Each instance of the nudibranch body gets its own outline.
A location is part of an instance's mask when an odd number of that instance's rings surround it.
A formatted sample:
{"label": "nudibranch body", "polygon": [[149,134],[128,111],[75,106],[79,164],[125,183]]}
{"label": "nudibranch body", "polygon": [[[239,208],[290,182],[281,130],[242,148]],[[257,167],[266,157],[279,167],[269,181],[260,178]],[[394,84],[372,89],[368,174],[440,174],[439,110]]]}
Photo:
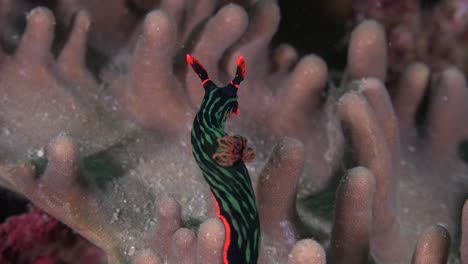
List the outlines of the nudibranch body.
{"label": "nudibranch body", "polygon": [[209,185],[218,209],[218,216],[222,221],[225,227],[226,235],[223,251],[223,264],[257,263],[260,246],[260,230],[258,210],[249,174],[244,162],[250,162],[256,154],[247,144],[247,140],[241,136],[228,136],[224,130],[226,120],[234,113],[240,114],[237,93],[240,83],[245,77],[245,63],[241,55],[237,62],[237,69],[235,78],[226,86],[218,87],[210,80],[204,67],[193,56],[187,55],[187,61],[200,78],[205,91],[201,106],[194,120],[191,135],[192,151],[196,161],[202,172],[204,178]]}

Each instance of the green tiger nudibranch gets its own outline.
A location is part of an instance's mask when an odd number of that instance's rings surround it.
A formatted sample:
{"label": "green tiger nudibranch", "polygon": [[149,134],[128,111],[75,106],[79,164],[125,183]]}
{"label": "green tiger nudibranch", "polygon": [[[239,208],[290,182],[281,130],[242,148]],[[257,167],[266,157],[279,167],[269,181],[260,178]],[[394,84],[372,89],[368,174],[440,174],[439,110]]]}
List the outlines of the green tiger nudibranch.
{"label": "green tiger nudibranch", "polygon": [[201,80],[205,91],[201,106],[194,120],[191,135],[192,151],[196,161],[202,172],[204,178],[209,185],[218,209],[218,216],[225,226],[226,234],[222,255],[224,264],[250,264],[257,263],[261,241],[259,218],[257,205],[249,174],[244,162],[249,162],[254,158],[255,154],[254,150],[247,146],[247,141],[244,137],[236,135],[232,136],[226,134],[224,128],[226,120],[234,113],[240,115],[237,92],[241,81],[245,78],[246,70],[245,62],[242,56],[238,57],[236,75],[230,83],[223,87],[218,87],[210,80],[206,71],[198,60],[187,54],[187,61]]}

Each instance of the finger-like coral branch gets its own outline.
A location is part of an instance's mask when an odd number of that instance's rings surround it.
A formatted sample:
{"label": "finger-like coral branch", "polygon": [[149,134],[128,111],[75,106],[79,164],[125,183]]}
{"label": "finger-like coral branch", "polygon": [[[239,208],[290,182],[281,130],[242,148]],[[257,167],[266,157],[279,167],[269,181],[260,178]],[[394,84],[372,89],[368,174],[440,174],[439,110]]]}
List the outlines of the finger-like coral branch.
{"label": "finger-like coral branch", "polygon": [[87,37],[91,22],[89,15],[86,11],[80,11],[74,16],[73,27],[68,40],[58,57],[57,62],[59,68],[64,77],[78,87],[80,92],[87,93],[88,97],[94,99],[97,97],[95,88],[99,86],[90,72],[86,68],[85,56],[87,45]]}
{"label": "finger-like coral branch", "polygon": [[421,63],[415,63],[408,66],[402,75],[397,88],[394,92],[395,96],[393,102],[398,117],[401,130],[406,133],[410,133],[409,135],[405,135],[405,137],[412,136],[414,137],[416,131],[414,131],[417,111],[418,110],[429,82],[429,68],[425,65]]}
{"label": "finger-like coral branch", "polygon": [[171,17],[173,21],[174,21],[178,24],[178,28],[180,28],[184,25],[180,25],[183,15],[186,3],[186,1],[184,0],[163,0],[160,5],[159,8],[170,14]]}
{"label": "finger-like coral branch", "polygon": [[298,59],[298,55],[295,49],[291,46],[287,44],[280,44],[274,51],[273,57],[272,59],[274,72],[280,74],[284,74],[288,72],[296,62]]}
{"label": "finger-like coral branch", "polygon": [[55,8],[58,14],[58,19],[65,25],[69,24],[73,17],[78,11],[83,10],[88,11],[94,26],[90,29],[89,40],[90,45],[100,53],[106,56],[114,56],[127,41],[132,32],[135,28],[141,15],[137,10],[133,10],[127,3],[132,1],[121,0],[103,1],[98,2],[86,0],[85,1],[69,0],[58,1]]}
{"label": "finger-like coral branch", "polygon": [[367,261],[369,252],[369,245],[372,223],[372,207],[375,188],[374,177],[370,171],[363,167],[358,167],[348,171],[346,176],[343,179],[337,192],[337,199],[335,205],[335,215],[332,232],[330,250],[330,263],[364,263]]}
{"label": "finger-like coral branch", "polygon": [[260,220],[262,231],[277,243],[281,241],[292,246],[298,238],[299,232],[296,228],[300,226],[298,216],[295,207],[298,181],[301,174],[304,161],[303,145],[297,140],[286,138],[281,141],[273,151],[272,155],[259,177],[257,192],[259,207]]}
{"label": "finger-like coral branch", "polygon": [[169,257],[165,254],[170,254],[170,248],[174,245],[170,244],[173,242],[168,237],[173,237],[174,233],[181,227],[180,218],[181,220],[181,209],[179,204],[173,199],[168,198],[161,201],[159,205],[157,216],[158,222],[159,220],[158,226],[154,234],[151,242],[152,248],[158,249],[160,257],[165,258]]}
{"label": "finger-like coral branch", "polygon": [[386,39],[383,27],[375,21],[369,20],[360,23],[352,33],[349,46],[348,59],[348,67],[347,69],[349,77],[352,80],[367,77],[374,77],[384,81],[386,77],[387,61]]}
{"label": "finger-like coral branch", "polygon": [[349,130],[352,142],[359,164],[368,168],[374,174],[376,182],[376,189],[373,206],[373,217],[371,241],[372,250],[378,259],[386,259],[399,258],[400,250],[399,239],[399,228],[396,216],[396,179],[394,173],[393,162],[391,158],[390,151],[387,145],[385,137],[371,108],[365,97],[356,92],[351,91],[341,97],[338,107],[339,114],[345,128]]}
{"label": "finger-like coral branch", "polygon": [[27,19],[28,23],[24,34],[16,53],[15,58],[21,63],[36,63],[38,64],[43,63],[52,56],[50,50],[54,35],[55,18],[50,10],[40,7],[32,10],[28,15]]}
{"label": "finger-like coral branch", "polygon": [[204,263],[211,264],[219,263],[222,258],[222,253],[225,237],[225,232],[223,223],[218,219],[209,219],[203,223],[200,227],[198,232],[198,236],[197,259],[197,263]]}
{"label": "finger-like coral branch", "polygon": [[[315,55],[310,55],[304,57],[299,61],[285,85],[279,91],[278,96],[282,105],[282,109],[278,114],[278,120],[283,121],[278,123],[280,133],[285,134],[290,134],[299,126],[303,125],[305,120],[310,119],[310,113],[317,113],[319,108],[323,102],[321,95],[325,86],[328,74],[326,65],[324,61]],[[288,119],[291,122],[283,122]]]}
{"label": "finger-like coral branch", "polygon": [[309,239],[305,239],[298,242],[294,247],[291,252],[289,256],[288,264],[305,264],[307,263],[322,264],[326,263],[326,257],[325,252],[319,243],[313,240]]}
{"label": "finger-like coral branch", "polygon": [[196,2],[192,1],[186,1],[186,6],[185,11],[188,15],[185,19],[185,28],[181,35],[182,37],[180,42],[185,43],[191,33],[192,35],[195,27],[201,23],[205,19],[211,16],[215,10],[216,4],[216,0],[201,0]]}
{"label": "finger-like coral branch", "polygon": [[[131,113],[131,117],[138,121],[139,124],[146,128],[157,129],[172,133],[179,133],[187,127],[188,118],[187,114],[192,112],[180,86],[179,83],[172,73],[172,56],[174,52],[174,47],[176,39],[176,28],[168,15],[164,12],[159,10],[149,13],[145,19],[143,26],[143,33],[139,41],[134,55],[129,73],[116,79],[110,80],[112,87],[124,108]],[[160,106],[165,104],[165,109],[161,111]]]}
{"label": "finger-like coral branch", "polygon": [[385,138],[386,143],[390,152],[392,160],[396,162],[400,160],[400,141],[398,121],[393,109],[391,100],[383,83],[379,79],[371,78],[366,78],[361,81],[359,85],[359,89],[366,97],[369,104],[372,108],[375,114],[375,116]]}
{"label": "finger-like coral branch", "polygon": [[274,34],[277,30],[279,24],[280,16],[279,8],[275,1],[267,0],[262,0],[256,2],[251,8],[249,15],[249,23],[245,33],[239,41],[232,47],[225,64],[224,67],[228,73],[235,71],[235,61],[238,56],[242,55],[249,63],[249,65],[254,65],[256,66],[249,69],[249,76],[265,76],[270,70],[268,67],[268,47]]}
{"label": "finger-like coral branch", "polygon": [[196,259],[192,256],[196,256],[196,250],[197,252],[196,243],[196,236],[195,232],[189,229],[185,228],[180,228],[175,233],[172,238],[172,248],[171,253],[169,257],[169,263],[193,264],[196,263]]}
{"label": "finger-like coral branch", "polygon": [[436,225],[431,227],[424,231],[417,244],[412,260],[412,264],[437,263],[447,263],[449,253],[450,243],[450,236],[448,232],[444,227],[439,225]]}
{"label": "finger-like coral branch", "polygon": [[465,77],[457,68],[449,68],[441,73],[439,79],[433,89],[431,96],[428,114],[428,121],[426,133],[431,147],[436,149],[433,151],[455,154],[459,140],[465,135],[466,108],[466,103],[468,100],[468,88],[465,81]]}

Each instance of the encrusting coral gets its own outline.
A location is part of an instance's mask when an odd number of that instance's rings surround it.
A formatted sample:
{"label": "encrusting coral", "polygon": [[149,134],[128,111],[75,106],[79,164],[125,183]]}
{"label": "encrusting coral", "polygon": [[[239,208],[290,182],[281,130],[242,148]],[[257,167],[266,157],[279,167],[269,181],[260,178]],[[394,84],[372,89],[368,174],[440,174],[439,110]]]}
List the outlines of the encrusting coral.
{"label": "encrusting coral", "polygon": [[2,239],[0,245],[0,263],[32,263],[36,264],[43,263],[56,263],[60,262],[73,263],[91,262],[102,261],[104,257],[101,251],[95,247],[91,247],[86,240],[73,234],[72,230],[67,227],[54,218],[49,216],[37,208],[31,208],[29,213],[9,218],[6,222],[0,225],[0,236]]}
{"label": "encrusting coral", "polygon": [[[347,70],[339,87],[327,87],[328,75],[326,63],[316,55],[307,55],[300,59],[292,47],[284,43],[271,52],[269,45],[279,23],[279,9],[275,1],[265,0],[242,3],[247,9],[235,4],[219,5],[214,1],[136,1],[101,1],[59,1],[51,7],[57,15],[57,23],[61,28],[74,21],[64,45],[54,45],[54,16],[47,8],[37,7],[28,13],[26,28],[12,53],[0,50],[1,132],[0,173],[4,186],[27,197],[33,203],[106,252],[109,263],[220,263],[225,229],[216,216],[213,202],[190,153],[190,125],[202,95],[200,84],[182,61],[188,51],[202,61],[216,83],[224,83],[234,70],[231,66],[240,53],[244,56],[249,70],[239,97],[242,118],[231,120],[227,130],[247,136],[257,149],[257,159],[249,166],[258,199],[263,239],[260,263],[325,263],[326,257],[332,263],[363,263],[371,257],[379,263],[442,263],[449,257],[450,235],[456,238],[461,219],[461,260],[467,261],[468,206],[462,207],[467,191],[468,166],[460,153],[460,142],[468,137],[466,121],[468,92],[463,74],[453,66],[444,70],[430,82],[430,69],[420,62],[408,66],[397,85],[386,89],[387,43],[383,27],[374,21],[365,20],[351,33]],[[316,199],[336,175],[343,175],[336,193],[334,220],[321,218],[319,210],[308,205],[311,195]],[[90,50],[109,60],[92,72],[86,63],[103,63],[84,59]],[[19,12],[0,15],[0,29],[12,36],[15,29],[9,18]],[[0,10],[20,10],[29,4],[0,0]],[[50,50],[60,47],[55,59]]]}

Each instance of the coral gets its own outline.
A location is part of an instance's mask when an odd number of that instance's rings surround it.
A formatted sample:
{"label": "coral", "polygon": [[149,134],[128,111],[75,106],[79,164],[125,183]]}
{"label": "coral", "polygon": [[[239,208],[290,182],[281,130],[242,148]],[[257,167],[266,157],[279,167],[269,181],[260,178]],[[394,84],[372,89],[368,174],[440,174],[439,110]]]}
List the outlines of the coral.
{"label": "coral", "polygon": [[[0,226],[0,235],[2,238],[2,242],[0,246],[0,263],[57,263],[61,262],[72,263],[76,263],[93,261],[93,263],[102,263],[103,257],[102,252],[93,247],[90,247],[88,242],[73,235],[71,230],[52,217],[42,212],[38,208],[33,208],[26,214],[10,218]],[[80,261],[76,262],[79,256]]]}
{"label": "coral", "polygon": [[459,67],[465,74],[468,70],[468,62],[466,50],[467,44],[467,25],[468,19],[467,4],[466,0],[449,0],[437,1],[431,5],[423,5],[424,1],[404,0],[392,1],[376,0],[367,0],[365,1],[351,1],[352,8],[355,20],[359,22],[368,18],[376,19],[384,25],[389,42],[389,69],[392,77],[402,73],[406,65],[415,61],[421,61],[428,65],[435,71],[439,72],[452,65]]}
{"label": "coral", "polygon": [[[112,106],[106,105],[106,99],[101,97],[99,88],[93,77],[85,68],[84,62],[85,42],[85,34],[89,25],[89,18],[84,12],[77,15],[74,28],[67,43],[55,61],[50,50],[53,39],[54,18],[49,10],[42,8],[37,8],[29,13],[26,30],[13,56],[6,56],[2,59],[0,86],[2,94],[1,112],[7,113],[8,118],[2,118],[2,133],[0,141],[3,146],[0,155],[3,160],[15,160],[31,156],[41,156],[46,142],[61,132],[69,133],[84,143],[91,138],[96,138],[93,144],[82,144],[84,149],[91,145],[93,151],[99,150],[114,143],[122,135],[120,131],[125,130],[125,125],[121,122],[117,123],[112,121]],[[37,122],[45,122],[41,129],[36,129]],[[19,130],[27,133],[18,133]],[[96,101],[100,102],[99,106]]]}
{"label": "coral", "polygon": [[[364,167],[358,167],[348,171],[341,184],[337,193],[336,210],[333,229],[331,237],[330,254],[330,261],[333,263],[365,263],[369,253],[369,239],[371,231],[372,221],[372,202],[375,191],[375,182],[373,174]],[[356,242],[351,245],[348,243],[353,240]]]}
{"label": "coral", "polygon": [[[375,258],[385,262],[398,255],[409,261],[411,246],[422,229],[434,223],[440,223],[451,232],[455,231],[457,212],[461,207],[461,203],[466,197],[466,181],[467,165],[458,154],[459,145],[467,136],[467,128],[463,120],[468,109],[464,103],[468,98],[468,90],[462,73],[454,68],[450,68],[437,75],[430,89],[427,103],[423,117],[418,116],[418,109],[422,108],[426,86],[429,82],[429,69],[421,64],[413,64],[408,67],[397,87],[392,88],[395,93],[392,103],[382,81],[382,76],[369,74],[368,77],[349,84],[351,90],[341,97],[338,108],[344,127],[349,130],[356,157],[358,163],[367,167],[374,174],[376,182],[376,193],[373,206],[373,231],[370,236],[370,246]],[[350,44],[348,68],[363,60],[357,58],[363,54],[353,55],[353,40],[359,36],[356,32],[365,31],[374,36],[384,36],[380,27],[372,26],[373,22],[363,22],[353,33]],[[374,61],[372,67],[378,67],[385,64],[385,57]],[[431,232],[431,236],[448,237],[445,232]],[[382,45],[386,40],[375,40],[372,45]],[[444,250],[439,250],[439,257],[443,260]],[[425,200],[423,207],[418,201]],[[378,48],[367,47],[371,51]],[[359,64],[359,68],[367,67]],[[392,243],[388,245],[390,236]]]}
{"label": "coral", "polygon": [[450,237],[447,231],[444,227],[436,225],[425,230],[423,234],[417,243],[415,253],[412,259],[412,263],[446,263],[448,258],[449,251]]}
{"label": "coral", "polygon": [[[449,235],[457,237],[458,219],[462,218],[461,259],[467,260],[467,206],[461,211],[466,198],[468,166],[459,151],[468,136],[468,128],[464,119],[468,92],[463,74],[454,66],[434,75],[434,81],[430,83],[430,67],[420,63],[411,64],[399,78],[399,83],[386,87],[388,63],[385,29],[375,21],[365,20],[351,33],[347,70],[339,87],[329,84],[327,64],[315,54],[299,58],[292,46],[283,44],[271,51],[269,45],[279,23],[279,8],[275,1],[240,1],[245,8],[235,4],[220,5],[215,1],[167,1],[117,1],[109,10],[105,1],[60,1],[50,6],[57,18],[47,8],[37,7],[28,12],[24,34],[18,33],[10,18],[21,11],[0,15],[0,29],[10,49],[0,50],[1,132],[0,171],[2,185],[21,194],[104,251],[110,263],[218,263],[224,239],[223,224],[216,217],[214,204],[191,155],[189,137],[190,126],[202,93],[199,83],[183,61],[187,51],[202,60],[215,83],[223,83],[232,75],[235,59],[242,53],[250,70],[239,94],[242,119],[231,119],[226,130],[246,136],[257,150],[256,160],[248,166],[257,193],[263,238],[260,263],[325,263],[325,256],[333,263],[360,263],[371,257],[379,263],[443,261],[449,256]],[[0,0],[0,10],[25,10],[31,3]],[[72,23],[66,38],[54,37],[55,22],[59,32]],[[334,217],[324,217],[320,206],[334,207]],[[336,201],[323,200],[327,193],[336,191]],[[332,214],[330,207],[324,214]]]}

